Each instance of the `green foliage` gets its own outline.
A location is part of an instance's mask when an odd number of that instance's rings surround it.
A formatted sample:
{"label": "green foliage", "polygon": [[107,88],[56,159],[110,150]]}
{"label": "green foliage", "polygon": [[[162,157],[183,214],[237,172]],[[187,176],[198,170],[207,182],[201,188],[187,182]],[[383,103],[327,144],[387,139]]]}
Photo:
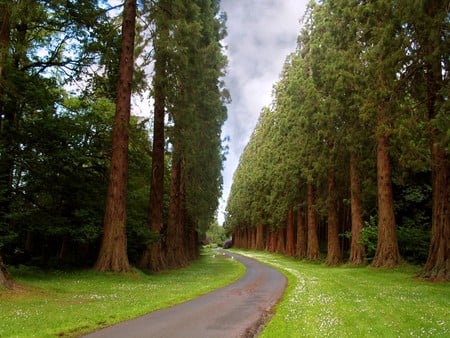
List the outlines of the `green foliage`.
{"label": "green foliage", "polygon": [[162,6],[168,6],[156,18],[163,25],[174,28],[156,43],[165,43],[165,56],[167,64],[165,83],[168,89],[166,104],[169,118],[173,123],[168,130],[169,139],[172,146],[172,164],[182,162],[185,177],[186,191],[186,209],[191,220],[204,232],[214,218],[222,188],[221,171],[224,151],[221,138],[221,128],[226,118],[226,93],[220,79],[223,75],[226,61],[220,42],[224,34],[224,18],[220,16],[218,1],[168,2],[162,2]]}
{"label": "green foliage", "polygon": [[211,243],[220,246],[222,246],[223,242],[229,237],[226,234],[225,229],[221,226],[216,221],[212,223],[211,224],[206,232],[206,237],[210,244]]}

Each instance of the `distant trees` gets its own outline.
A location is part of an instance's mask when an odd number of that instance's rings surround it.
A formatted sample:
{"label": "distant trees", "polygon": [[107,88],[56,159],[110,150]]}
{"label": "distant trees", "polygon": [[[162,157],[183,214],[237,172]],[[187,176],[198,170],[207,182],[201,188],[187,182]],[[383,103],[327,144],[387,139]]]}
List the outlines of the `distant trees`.
{"label": "distant trees", "polygon": [[[344,254],[352,264],[361,264],[368,259],[375,267],[393,267],[401,261],[400,255],[409,260],[426,264],[422,275],[437,280],[449,280],[448,259],[448,207],[448,135],[449,115],[445,113],[448,90],[448,3],[421,2],[399,6],[388,0],[371,3],[349,0],[319,2],[309,6],[298,41],[298,49],[288,57],[274,92],[273,105],[264,109],[236,170],[227,206],[226,226],[239,246],[251,248],[251,233],[263,223],[265,229],[264,240],[267,250],[292,251],[272,243],[285,237],[281,235],[273,237],[273,233],[291,233],[292,223],[297,224],[296,252],[299,258],[318,259],[323,248],[327,248],[326,265],[341,264]],[[416,255],[430,240],[430,227],[432,233],[429,257]],[[425,200],[431,186],[433,193],[433,208]],[[410,242],[416,243],[416,254],[409,251]],[[408,213],[416,215],[412,220]]]}

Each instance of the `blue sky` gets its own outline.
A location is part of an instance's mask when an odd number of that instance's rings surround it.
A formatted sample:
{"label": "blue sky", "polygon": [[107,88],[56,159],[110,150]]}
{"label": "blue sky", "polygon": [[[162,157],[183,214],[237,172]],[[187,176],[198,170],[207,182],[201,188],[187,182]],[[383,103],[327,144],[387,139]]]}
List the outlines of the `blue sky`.
{"label": "blue sky", "polygon": [[229,63],[225,79],[226,85],[231,94],[232,102],[228,106],[228,118],[223,129],[223,137],[229,137],[228,145],[229,149],[223,172],[224,184],[223,193],[218,212],[219,223],[223,222],[226,203],[232,183],[232,176],[239,162],[239,158],[257,122],[260,112],[264,106],[270,105],[272,98],[271,94],[273,85],[277,82],[285,60],[288,54],[295,50],[297,37],[300,30],[300,20],[304,13],[308,1],[304,0],[221,0],[221,9],[227,13],[227,27],[228,35],[225,41]]}

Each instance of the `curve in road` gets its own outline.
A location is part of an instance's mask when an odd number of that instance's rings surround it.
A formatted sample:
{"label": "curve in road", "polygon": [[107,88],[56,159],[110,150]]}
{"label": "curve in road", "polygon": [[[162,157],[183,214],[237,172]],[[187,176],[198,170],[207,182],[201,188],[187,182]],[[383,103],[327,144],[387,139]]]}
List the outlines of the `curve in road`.
{"label": "curve in road", "polygon": [[286,285],[286,277],[278,271],[254,260],[225,250],[221,251],[244,264],[247,270],[244,276],[235,283],[192,300],[172,307],[156,311],[151,313],[89,334],[83,337],[95,338],[106,337],[110,338],[127,337],[139,338],[143,337],[160,338],[175,338],[179,337],[188,338],[219,338],[252,337],[256,336],[261,328],[269,317],[273,308],[284,292]]}

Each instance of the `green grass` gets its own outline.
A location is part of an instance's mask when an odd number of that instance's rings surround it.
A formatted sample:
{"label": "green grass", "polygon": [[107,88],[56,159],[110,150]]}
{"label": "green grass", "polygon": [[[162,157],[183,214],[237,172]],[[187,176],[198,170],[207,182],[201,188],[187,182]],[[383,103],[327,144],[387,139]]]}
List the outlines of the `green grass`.
{"label": "green grass", "polygon": [[326,267],[321,264],[295,260],[281,255],[275,255],[263,252],[235,251],[274,266],[288,277],[288,286],[282,301],[278,304],[275,314],[262,333],[260,337],[288,338],[309,337],[450,337],[450,284],[432,284],[413,278],[419,268],[410,266],[403,266],[393,270],[382,270],[369,267]]}
{"label": "green grass", "polygon": [[245,268],[235,260],[219,258],[212,250],[204,250],[200,258],[188,267],[173,271],[154,274],[145,274],[139,271],[128,274],[98,273],[91,271],[63,272],[59,271],[44,271],[37,269],[23,267],[11,270],[13,276],[20,286],[17,290],[9,291],[0,290],[0,337],[38,337],[75,336],[106,326],[188,300],[235,281],[244,274]]}

